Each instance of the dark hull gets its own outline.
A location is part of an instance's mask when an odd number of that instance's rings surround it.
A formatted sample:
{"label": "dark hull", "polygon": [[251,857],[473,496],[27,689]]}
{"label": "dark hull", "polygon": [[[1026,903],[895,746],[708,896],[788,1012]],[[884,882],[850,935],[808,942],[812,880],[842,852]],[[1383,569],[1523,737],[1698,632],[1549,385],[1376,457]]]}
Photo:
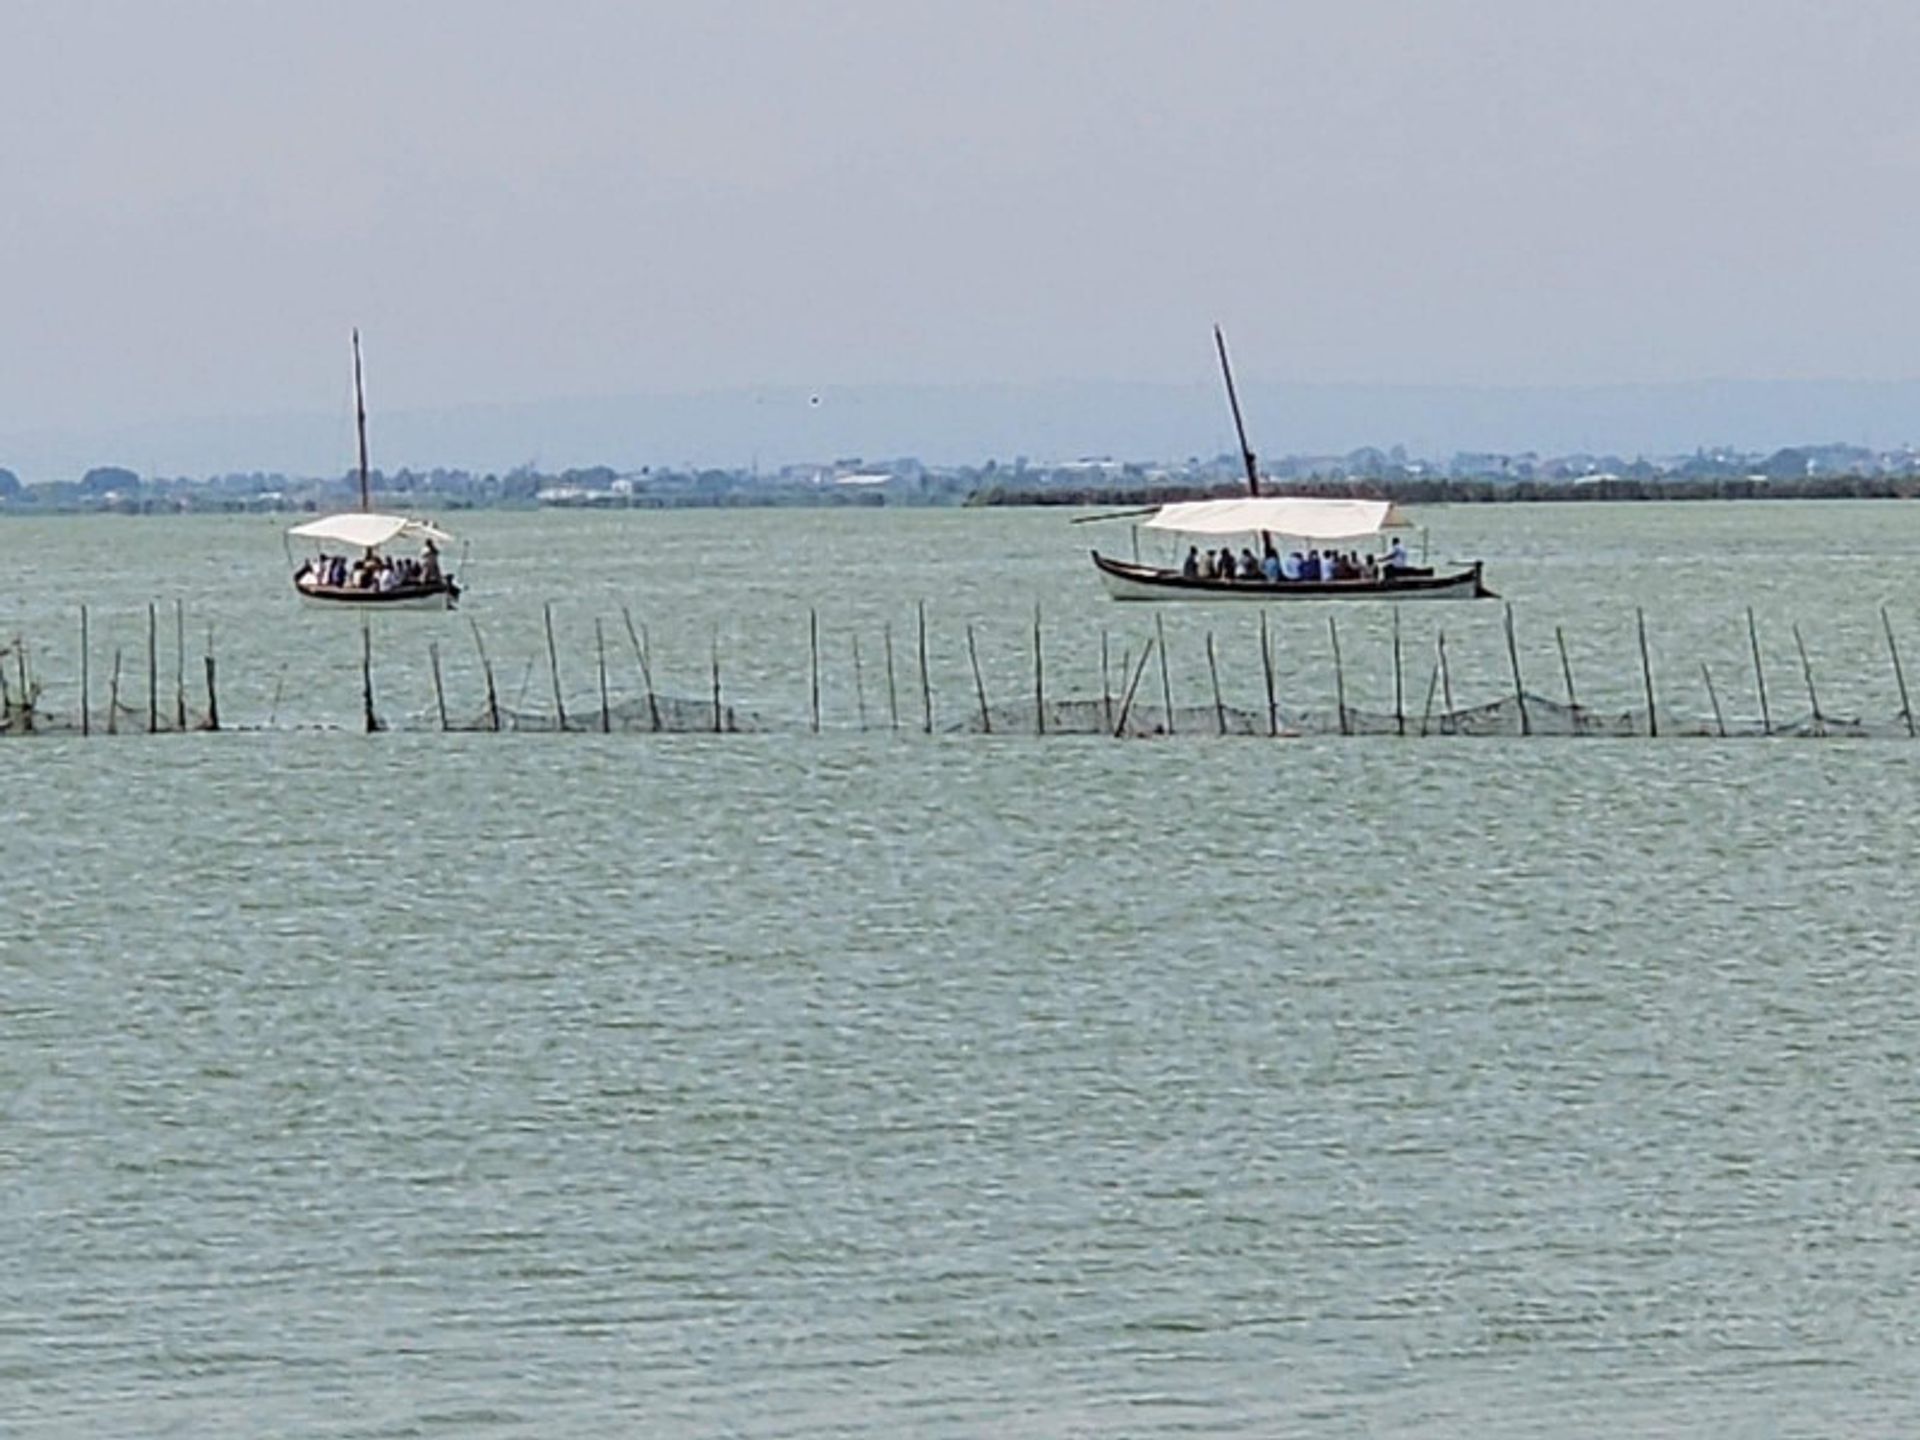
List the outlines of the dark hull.
{"label": "dark hull", "polygon": [[1248,600],[1265,601],[1377,599],[1400,600],[1481,599],[1497,598],[1483,583],[1481,561],[1449,573],[1400,574],[1373,580],[1319,581],[1273,581],[1187,577],[1182,572],[1116,560],[1092,551],[1092,559],[1112,597],[1123,600]]}
{"label": "dark hull", "polygon": [[319,607],[376,610],[452,610],[461,591],[451,579],[433,585],[412,585],[384,591],[351,587],[316,586],[296,582],[295,587],[304,602]]}

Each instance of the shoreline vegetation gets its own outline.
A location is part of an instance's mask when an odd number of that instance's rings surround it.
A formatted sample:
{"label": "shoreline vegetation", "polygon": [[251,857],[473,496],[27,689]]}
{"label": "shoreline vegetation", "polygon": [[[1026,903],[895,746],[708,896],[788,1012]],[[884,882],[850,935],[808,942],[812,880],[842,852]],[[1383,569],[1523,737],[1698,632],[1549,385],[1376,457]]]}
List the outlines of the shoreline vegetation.
{"label": "shoreline vegetation", "polygon": [[[1779,481],[1754,476],[1741,479],[1628,479],[1617,477],[1563,481],[1503,481],[1488,479],[1438,478],[1398,480],[1309,480],[1276,483],[1276,489],[1284,494],[1316,497],[1387,500],[1408,505],[1745,500],[1913,499],[1920,496],[1920,477],[1834,475]],[[1192,487],[1094,487],[1066,490],[1024,490],[996,487],[969,498],[970,506],[1151,507],[1178,501],[1236,498],[1246,494],[1245,482]]]}
{"label": "shoreline vegetation", "polygon": [[[544,474],[525,467],[502,474],[445,469],[372,472],[382,508],[429,514],[471,510],[732,508],[1033,507],[1146,508],[1175,501],[1226,498],[1246,494],[1240,456],[1171,463],[1086,460],[1038,466],[1025,459],[937,469],[912,459],[872,462],[856,458],[786,467],[779,471],[646,469],[623,473],[606,466]],[[1375,452],[1356,452],[1340,464],[1311,467],[1289,456],[1262,477],[1276,494],[1388,500],[1410,505],[1495,503],[1756,500],[1910,499],[1920,497],[1920,456],[1903,463],[1809,465],[1800,452],[1763,470],[1714,465],[1717,474],[1632,463],[1615,470],[1568,462],[1504,470],[1445,470],[1417,463],[1374,463]],[[0,468],[0,516],[105,513],[131,515],[226,514],[311,514],[356,508],[357,476],[298,478],[259,472],[204,477],[146,477],[120,467],[99,467],[74,480],[26,484]]]}

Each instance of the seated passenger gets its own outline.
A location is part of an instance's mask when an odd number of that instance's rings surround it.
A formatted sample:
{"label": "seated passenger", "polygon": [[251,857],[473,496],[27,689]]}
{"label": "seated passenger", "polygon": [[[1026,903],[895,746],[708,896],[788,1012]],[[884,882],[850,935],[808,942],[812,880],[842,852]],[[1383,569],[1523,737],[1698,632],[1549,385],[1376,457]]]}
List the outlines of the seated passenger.
{"label": "seated passenger", "polygon": [[1191,545],[1182,567],[1182,574],[1187,578],[1198,578],[1200,571],[1200,565],[1197,548]]}
{"label": "seated passenger", "polygon": [[1409,556],[1400,538],[1395,537],[1386,556],[1386,567],[1389,574],[1399,570],[1409,568]]}
{"label": "seated passenger", "polygon": [[1198,579],[1212,579],[1215,575],[1215,562],[1213,553],[1209,551],[1200,554],[1197,561],[1198,573]]}
{"label": "seated passenger", "polygon": [[1259,578],[1260,566],[1249,546],[1243,548],[1239,556],[1238,567],[1238,578],[1250,580]]}
{"label": "seated passenger", "polygon": [[1320,552],[1316,549],[1309,549],[1302,563],[1300,578],[1307,581],[1316,582],[1322,579],[1322,566]]}
{"label": "seated passenger", "polygon": [[1282,563],[1274,547],[1268,545],[1261,561],[1260,572],[1263,579],[1270,583],[1278,582],[1282,577]]}
{"label": "seated passenger", "polygon": [[1303,578],[1303,558],[1299,550],[1290,550],[1282,562],[1281,568],[1282,578],[1291,581],[1295,581]]}

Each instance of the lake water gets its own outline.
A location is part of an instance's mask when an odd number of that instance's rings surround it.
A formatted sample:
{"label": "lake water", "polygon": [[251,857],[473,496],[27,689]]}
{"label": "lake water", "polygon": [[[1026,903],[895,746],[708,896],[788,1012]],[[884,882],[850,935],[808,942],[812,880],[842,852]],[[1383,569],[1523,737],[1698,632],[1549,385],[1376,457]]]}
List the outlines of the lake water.
{"label": "lake water", "polygon": [[[6,740],[0,860],[0,1411],[10,1435],[464,1436],[1896,1434],[1911,1432],[1920,1227],[1913,745],[1906,740],[1110,739],[918,734],[913,611],[927,601],[941,729],[973,703],[967,622],[995,699],[1030,693],[1033,607],[1041,606],[1050,690],[1099,695],[1099,639],[1137,656],[1153,614],[1103,599],[1064,514],[1009,511],[472,515],[469,607],[374,626],[377,702],[393,733],[361,736],[358,624],[296,608],[272,520],[7,520],[0,634],[24,636],[53,710],[77,701],[78,604],[89,603],[96,704],[116,648],[144,693],[147,601],[160,601],[162,700],[172,708],[175,597],[196,666],[211,624],[228,735]],[[1890,722],[1899,709],[1880,613],[1920,647],[1920,507],[1847,504],[1455,508],[1430,514],[1435,557],[1478,553],[1515,610],[1529,689],[1559,693],[1558,625],[1586,703],[1641,703],[1634,609],[1645,609],[1663,709],[1704,715],[1703,661],[1735,722],[1757,714],[1745,609],[1755,610],[1777,721],[1806,716],[1799,623],[1826,712]],[[664,688],[698,696],[717,647],[730,701],[767,718],[766,734],[435,734],[427,644],[440,645],[457,707],[482,703],[467,616],[481,626],[509,700],[551,705],[541,605],[551,599],[568,707],[597,707],[593,621],[603,621],[621,700],[638,690],[619,607],[647,626]],[[1499,605],[1407,607],[1401,622],[1421,683],[1442,623],[1465,701],[1511,688]],[[1203,632],[1214,631],[1230,699],[1261,706],[1256,613],[1173,606],[1164,613],[1179,694],[1208,701]],[[1339,610],[1351,704],[1391,708],[1390,611]],[[1287,691],[1331,695],[1325,606],[1271,612]],[[888,629],[901,655],[903,730],[890,731],[879,659]],[[808,608],[823,633],[822,735],[809,734]],[[854,638],[865,654],[866,732],[850,674]]]}

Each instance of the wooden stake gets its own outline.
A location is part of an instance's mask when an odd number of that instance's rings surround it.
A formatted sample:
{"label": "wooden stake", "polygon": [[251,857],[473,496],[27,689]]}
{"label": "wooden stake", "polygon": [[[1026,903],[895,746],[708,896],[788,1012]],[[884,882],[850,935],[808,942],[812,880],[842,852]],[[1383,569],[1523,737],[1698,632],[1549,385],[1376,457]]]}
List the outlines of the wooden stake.
{"label": "wooden stake", "polygon": [[820,678],[820,669],[817,612],[810,607],[809,612],[810,675],[810,730],[817,735],[821,729]]}
{"label": "wooden stake", "polygon": [[1217,735],[1224,736],[1226,732],[1226,725],[1224,707],[1217,666],[1215,645],[1212,630],[1207,630],[1205,637],[1205,648],[1209,668],[1216,715]]}
{"label": "wooden stake", "polygon": [[711,652],[711,676],[713,719],[713,733],[723,733],[723,723],[724,715],[722,699],[717,630],[713,636]]}
{"label": "wooden stake", "polygon": [[1428,733],[1428,726],[1436,690],[1440,676],[1440,666],[1437,659],[1431,671],[1420,726],[1419,734],[1424,738]]}
{"label": "wooden stake", "polygon": [[[6,652],[0,649],[0,734],[12,728],[14,717],[14,707],[11,688],[7,680],[3,660]],[[23,690],[21,722],[23,730],[30,728],[30,720],[27,713],[24,689],[25,683],[23,670]],[[14,646],[19,647],[22,642],[17,635]]]}
{"label": "wooden stake", "polygon": [[662,726],[650,664],[650,651],[644,631],[637,632],[628,607],[622,606],[622,616],[642,677],[652,730],[657,733],[661,730]]}
{"label": "wooden stake", "polygon": [[121,651],[117,646],[114,651],[110,680],[110,698],[107,730],[109,735],[117,734],[118,699],[122,657]]}
{"label": "wooden stake", "polygon": [[1904,672],[1887,609],[1884,605],[1881,609],[1881,616],[1892,662],[1901,702],[1901,716],[1905,723],[1910,739],[1916,736],[1915,718],[1909,700]]}
{"label": "wooden stake", "polygon": [[1520,665],[1517,652],[1517,641],[1511,604],[1504,606],[1504,627],[1519,717],[1520,732],[1523,737],[1531,735],[1530,717],[1527,707]]}
{"label": "wooden stake", "polygon": [[991,734],[992,730],[989,707],[977,655],[974,632],[970,622],[966,627],[966,635],[969,657],[976,685],[982,733]]}
{"label": "wooden stake", "polygon": [[88,688],[88,678],[90,678],[90,667],[86,661],[86,608],[83,604],[81,608],[81,733],[89,736],[92,731],[92,694]]}
{"label": "wooden stake", "polygon": [[1404,737],[1406,731],[1404,703],[1400,606],[1396,605],[1392,613],[1392,641],[1396,735]]}
{"label": "wooden stake", "polygon": [[214,655],[210,652],[204,656],[205,676],[207,690],[208,714],[206,729],[212,733],[221,730],[216,689],[216,663]]}
{"label": "wooden stake", "polygon": [[1763,734],[1770,737],[1773,732],[1755,619],[1753,609],[1749,606],[1746,613],[1756,682],[1763,724]]}
{"label": "wooden stake", "polygon": [[380,728],[375,709],[371,665],[371,629],[369,619],[362,617],[363,654],[363,701],[365,734],[375,734]]}
{"label": "wooden stake", "polygon": [[1815,734],[1821,736],[1826,734],[1824,718],[1819,705],[1809,658],[1798,624],[1796,623],[1791,627],[1802,664],[1804,678],[1809,697]]}
{"label": "wooden stake", "polygon": [[864,689],[863,665],[859,641],[857,632],[852,635],[851,645],[855,688],[857,721],[859,730],[864,733],[868,729]]}
{"label": "wooden stake", "polygon": [[1329,630],[1335,670],[1337,711],[1340,734],[1344,736],[1351,734],[1344,687],[1344,671],[1335,617],[1329,615]]}
{"label": "wooden stake", "polygon": [[1035,734],[1046,735],[1043,655],[1042,642],[1042,614],[1040,606],[1037,602],[1034,611],[1033,634],[1034,688],[1035,708]]}
{"label": "wooden stake", "polygon": [[148,734],[158,733],[157,648],[157,606],[149,601],[148,612],[149,625],[148,634],[148,697],[149,701]]}
{"label": "wooden stake", "polygon": [[569,727],[564,707],[551,614],[552,607],[549,601],[543,607],[543,618],[550,665],[550,675],[556,714],[556,729],[564,733]]}
{"label": "wooden stake", "polygon": [[[1119,715],[1112,733],[1116,739],[1123,735],[1136,691],[1154,647],[1154,641],[1150,637],[1138,662],[1134,667],[1121,704]],[[1123,674],[1126,668],[1125,659],[1123,655]]]}
{"label": "wooden stake", "polygon": [[1441,680],[1445,713],[1442,724],[1442,733],[1450,734],[1457,732],[1457,722],[1444,634],[1443,630],[1437,633],[1438,666]]}
{"label": "wooden stake", "polygon": [[436,698],[436,704],[440,728],[443,733],[448,730],[449,724],[443,682],[439,649],[437,642],[430,642],[429,647],[430,665]]}
{"label": "wooden stake", "polygon": [[1701,670],[1715,719],[1717,734],[1722,738],[1726,738],[1727,732],[1721,707],[1708,665],[1702,661]]}
{"label": "wooden stake", "polygon": [[609,690],[603,626],[601,619],[596,615],[594,625],[595,629],[600,705],[601,733],[610,733],[611,727]]}
{"label": "wooden stake", "polygon": [[176,731],[185,733],[187,727],[184,651],[184,601],[176,598]]}
{"label": "wooden stake", "polygon": [[1171,738],[1176,733],[1170,684],[1170,667],[1162,617],[1157,612],[1155,616],[1156,639],[1159,656],[1164,712],[1164,733]]}
{"label": "wooden stake", "polygon": [[1103,628],[1100,635],[1100,668],[1102,692],[1103,724],[1110,730],[1113,723],[1113,711],[1110,679],[1109,656],[1109,636],[1107,630]]}
{"label": "wooden stake", "polygon": [[1263,607],[1260,613],[1260,640],[1270,738],[1278,738],[1277,708],[1274,661],[1270,639],[1268,612]]}
{"label": "wooden stake", "polygon": [[1562,628],[1556,624],[1555,630],[1556,642],[1561,662],[1567,695],[1567,700],[1570,716],[1575,733],[1579,733],[1582,727],[1577,696],[1567,648]]}
{"label": "wooden stake", "polygon": [[1643,608],[1636,607],[1638,639],[1643,671],[1643,679],[1648,707],[1649,738],[1658,738],[1658,727],[1656,703]]}
{"label": "wooden stake", "polygon": [[917,606],[918,626],[918,653],[923,705],[923,732],[929,736],[933,733],[934,721],[930,682],[925,601],[921,600]]}
{"label": "wooden stake", "polygon": [[900,716],[895,677],[894,655],[890,621],[883,624],[883,639],[890,721],[890,728],[897,731],[900,727]]}
{"label": "wooden stake", "polygon": [[470,626],[482,668],[486,688],[487,708],[491,730],[497,734],[501,728],[501,720],[494,674],[476,621],[470,617]]}

